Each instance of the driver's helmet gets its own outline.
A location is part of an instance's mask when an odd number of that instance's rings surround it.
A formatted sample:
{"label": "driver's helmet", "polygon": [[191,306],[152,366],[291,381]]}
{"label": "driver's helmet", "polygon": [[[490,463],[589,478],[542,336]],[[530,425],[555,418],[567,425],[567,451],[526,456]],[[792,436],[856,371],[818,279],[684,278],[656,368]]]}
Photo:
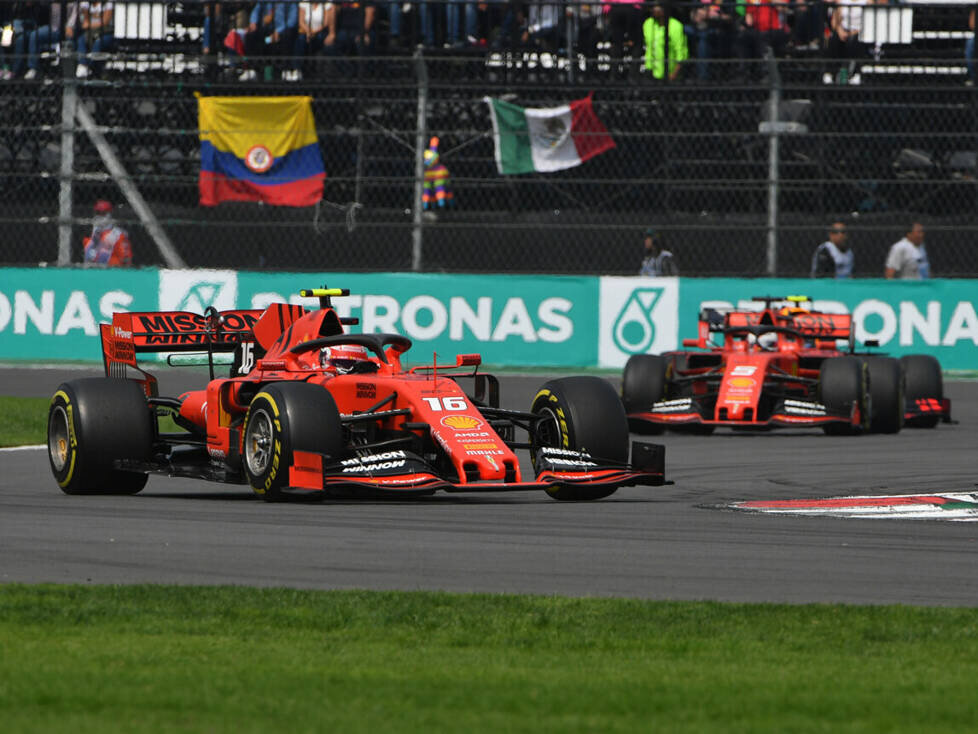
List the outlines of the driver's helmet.
{"label": "driver's helmet", "polygon": [[807,309],[792,305],[793,306],[785,306],[780,309],[778,315],[786,319],[791,319],[796,315],[809,313],[809,310]]}
{"label": "driver's helmet", "polygon": [[355,370],[357,365],[368,362],[368,352],[363,346],[355,345],[340,345],[322,348],[320,355],[320,363],[322,367],[340,374],[346,374]]}

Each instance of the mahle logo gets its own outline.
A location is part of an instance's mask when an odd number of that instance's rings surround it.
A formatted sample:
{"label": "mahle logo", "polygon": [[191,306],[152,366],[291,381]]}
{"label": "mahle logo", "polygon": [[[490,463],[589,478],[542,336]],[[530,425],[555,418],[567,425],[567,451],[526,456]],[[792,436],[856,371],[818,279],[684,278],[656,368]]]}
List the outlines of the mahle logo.
{"label": "mahle logo", "polygon": [[662,293],[663,288],[635,288],[615,319],[612,332],[615,345],[622,351],[629,354],[638,354],[645,353],[655,341],[656,332],[653,312]]}

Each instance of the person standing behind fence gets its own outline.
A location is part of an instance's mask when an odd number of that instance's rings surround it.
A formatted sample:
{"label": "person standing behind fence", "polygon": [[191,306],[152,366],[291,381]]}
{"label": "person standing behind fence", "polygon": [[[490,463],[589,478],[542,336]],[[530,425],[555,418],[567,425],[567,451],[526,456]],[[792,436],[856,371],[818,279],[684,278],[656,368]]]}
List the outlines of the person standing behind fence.
{"label": "person standing behind fence", "polygon": [[112,204],[106,200],[98,200],[94,206],[93,229],[91,235],[83,240],[84,248],[84,264],[110,267],[117,266],[130,266],[132,262],[132,251],[128,233],[114,222],[112,215]]}
{"label": "person standing behind fence", "polygon": [[930,266],[924,243],[925,231],[924,226],[919,221],[913,221],[905,236],[891,246],[885,264],[885,277],[889,279],[926,279],[930,277]]}
{"label": "person standing behind fence", "polygon": [[830,277],[839,279],[851,278],[854,264],[854,255],[848,241],[848,235],[846,225],[842,222],[834,222],[828,231],[828,239],[818,246],[813,256],[811,270],[811,278]]}
{"label": "person standing behind fence", "polygon": [[679,276],[678,264],[673,254],[665,245],[662,233],[652,227],[645,229],[644,246],[645,257],[642,262],[639,274],[643,276],[657,277],[664,276]]}
{"label": "person standing behind fence", "polygon": [[79,9],[80,30],[77,38],[78,66],[76,72],[77,78],[84,78],[90,75],[88,52],[98,53],[111,51],[115,47],[114,28],[114,2],[80,2]]}

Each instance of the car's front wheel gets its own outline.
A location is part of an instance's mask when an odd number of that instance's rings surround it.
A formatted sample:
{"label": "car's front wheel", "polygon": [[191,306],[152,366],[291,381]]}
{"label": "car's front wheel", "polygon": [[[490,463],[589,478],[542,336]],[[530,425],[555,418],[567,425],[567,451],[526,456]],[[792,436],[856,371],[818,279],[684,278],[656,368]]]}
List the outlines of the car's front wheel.
{"label": "car's front wheel", "polygon": [[338,457],[344,447],[343,432],[338,410],[331,394],[321,386],[302,383],[278,383],[268,385],[253,398],[245,419],[242,451],[244,470],[249,483],[255,493],[267,501],[278,501],[285,498],[285,491],[290,485],[290,469],[293,464],[293,451],[306,451]]}
{"label": "car's front wheel", "polygon": [[[539,416],[533,436],[534,449],[549,447],[586,452],[598,462],[625,463],[628,458],[629,439],[628,422],[621,402],[613,387],[604,379],[588,376],[555,379],[544,384],[532,402],[531,411]],[[571,501],[594,500],[609,496],[616,488],[569,485],[556,485],[546,490],[554,499]],[[530,455],[536,467],[537,452],[533,450]]]}

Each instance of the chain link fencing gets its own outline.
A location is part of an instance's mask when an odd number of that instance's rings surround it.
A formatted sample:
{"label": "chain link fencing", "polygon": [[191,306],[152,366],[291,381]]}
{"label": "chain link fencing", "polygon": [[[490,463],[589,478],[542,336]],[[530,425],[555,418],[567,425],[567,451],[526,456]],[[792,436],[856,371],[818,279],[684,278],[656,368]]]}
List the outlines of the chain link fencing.
{"label": "chain link fencing", "polygon": [[[569,44],[497,43],[499,33],[466,48],[414,47],[420,28],[402,49],[379,11],[377,45],[367,57],[306,57],[298,66],[287,56],[239,58],[224,52],[201,53],[200,10],[189,3],[116,3],[163,13],[121,38],[114,52],[93,60],[93,75],[77,80],[68,46],[43,54],[39,78],[0,81],[0,247],[0,263],[80,263],[94,201],[103,197],[116,203],[116,219],[131,232],[136,265],[170,265],[161,237],[186,266],[314,270],[452,271],[635,274],[640,266],[644,229],[654,225],[677,256],[682,275],[806,276],[828,225],[839,219],[848,223],[857,276],[880,277],[888,248],[916,218],[925,224],[932,271],[937,277],[978,275],[978,160],[978,92],[966,82],[967,15],[956,5],[935,16],[931,6],[898,6],[916,11],[908,44],[901,14],[889,40],[870,47],[847,67],[862,83],[840,83],[840,63],[826,56],[824,27],[813,40],[788,44],[778,56],[694,55],[674,81],[642,71],[643,44],[625,42],[618,56],[605,16],[598,16],[595,43],[586,50]],[[200,155],[196,95],[310,95],[327,178],[323,200],[317,207],[279,207],[243,202],[198,206]],[[577,167],[546,174],[500,175],[497,170],[487,96],[531,108],[550,107],[588,96],[616,146]],[[450,170],[455,207],[428,211],[417,209],[418,161],[431,136],[439,136],[441,160]],[[691,23],[693,6],[673,5],[670,13]],[[253,81],[238,80],[246,66],[257,71]],[[64,114],[72,96],[83,113]],[[125,191],[135,190],[150,216]],[[141,39],[142,26],[162,37]],[[923,16],[932,30],[917,30]]]}

